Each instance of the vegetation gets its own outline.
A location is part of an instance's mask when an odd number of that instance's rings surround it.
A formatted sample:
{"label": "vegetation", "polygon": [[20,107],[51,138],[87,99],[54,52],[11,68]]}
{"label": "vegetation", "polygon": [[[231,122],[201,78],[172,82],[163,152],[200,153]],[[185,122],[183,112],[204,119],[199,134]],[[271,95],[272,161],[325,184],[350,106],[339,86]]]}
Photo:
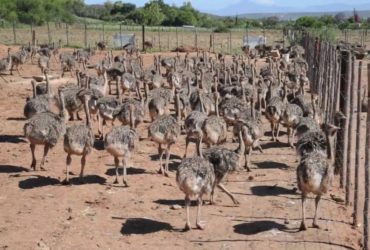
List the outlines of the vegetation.
{"label": "vegetation", "polygon": [[348,18],[344,13],[339,13],[334,16],[330,15],[326,15],[319,17],[306,16],[299,18],[295,21],[281,21],[278,17],[274,16],[257,20],[238,17],[217,17],[202,13],[192,7],[191,2],[185,2],[182,6],[168,5],[162,0],[150,0],[144,6],[139,8],[134,4],[121,1],[108,1],[101,5],[85,5],[83,0],[0,0],[0,19],[12,22],[18,22],[30,24],[40,25],[50,21],[71,23],[82,18],[113,22],[118,22],[129,25],[166,26],[178,26],[189,25],[208,28],[214,28],[214,32],[226,32],[232,28],[269,28],[273,29],[280,28],[294,27],[299,29],[312,28],[325,30],[338,28],[343,29],[360,28],[358,27],[370,28],[370,19],[363,19],[354,11],[354,15]]}
{"label": "vegetation", "polygon": [[74,21],[73,13],[76,13],[79,9],[84,7],[84,3],[83,0],[0,0],[0,19],[2,19],[13,22],[15,21],[18,22],[31,24],[32,23],[36,25],[41,25],[49,21],[53,21],[71,23]]}

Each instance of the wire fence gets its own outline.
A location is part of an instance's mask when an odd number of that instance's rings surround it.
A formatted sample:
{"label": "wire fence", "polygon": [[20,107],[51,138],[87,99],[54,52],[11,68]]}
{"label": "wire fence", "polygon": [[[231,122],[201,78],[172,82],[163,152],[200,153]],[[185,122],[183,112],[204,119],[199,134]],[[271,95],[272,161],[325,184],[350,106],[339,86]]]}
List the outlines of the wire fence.
{"label": "wire fence", "polygon": [[112,49],[117,49],[121,47],[120,43],[115,41],[117,37],[121,37],[125,35],[135,37],[136,46],[141,49],[145,40],[153,45],[151,51],[170,51],[180,46],[191,47],[198,49],[219,53],[235,54],[242,53],[241,48],[244,44],[246,40],[256,37],[265,37],[268,45],[282,42],[284,38],[282,30],[272,29],[232,29],[228,32],[220,33],[216,33],[211,29],[188,26],[180,27],[170,27],[130,26],[118,24],[110,24],[100,23],[96,24],[78,23],[71,25],[60,23],[49,23],[43,26],[24,25],[13,23],[0,26],[0,43],[9,45],[16,44],[25,44],[32,41],[32,34],[35,33],[35,39],[38,44],[44,44],[59,43],[63,46],[70,47],[86,47],[93,46],[100,41],[104,41]]}

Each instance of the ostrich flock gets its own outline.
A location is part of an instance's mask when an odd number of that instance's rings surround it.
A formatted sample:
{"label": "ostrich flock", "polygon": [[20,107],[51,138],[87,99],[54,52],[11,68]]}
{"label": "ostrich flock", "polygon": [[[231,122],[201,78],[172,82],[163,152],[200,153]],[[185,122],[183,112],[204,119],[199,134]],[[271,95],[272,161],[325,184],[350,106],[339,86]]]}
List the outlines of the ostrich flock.
{"label": "ostrich flock", "polygon": [[[128,186],[126,170],[139,138],[138,128],[149,116],[148,139],[158,144],[159,164],[159,174],[169,177],[169,164],[172,146],[178,142],[181,133],[186,135],[186,146],[183,159],[177,169],[176,178],[179,187],[185,194],[186,223],[185,230],[191,230],[189,211],[191,198],[196,198],[198,202],[196,228],[205,229],[199,218],[204,196],[209,194],[210,204],[214,204],[214,193],[216,186],[226,193],[237,206],[239,202],[223,183],[228,174],[234,171],[251,171],[251,159],[253,150],[263,151],[259,141],[264,136],[263,121],[268,121],[271,126],[272,141],[278,141],[281,127],[287,128],[288,146],[296,149],[299,160],[297,164],[297,182],[302,198],[302,221],[299,230],[306,230],[305,215],[305,201],[308,194],[313,193],[316,197],[315,202],[316,206],[313,227],[319,228],[317,210],[321,196],[328,191],[333,173],[333,139],[338,127],[323,123],[317,101],[317,93],[308,92],[309,81],[306,75],[308,66],[304,58],[304,50],[299,44],[283,49],[291,54],[289,62],[276,55],[265,55],[265,64],[257,69],[257,55],[247,52],[245,56],[227,57],[221,54],[213,54],[206,52],[189,53],[163,58],[159,55],[154,55],[154,64],[143,66],[143,56],[136,50],[130,47],[115,57],[111,51],[97,51],[90,49],[80,49],[73,52],[60,52],[55,46],[45,45],[36,47],[28,45],[14,53],[9,48],[7,56],[0,60],[0,73],[13,72],[27,60],[36,61],[44,77],[31,81],[33,92],[31,97],[27,98],[23,113],[27,119],[24,125],[24,136],[29,140],[32,157],[31,170],[38,170],[35,152],[36,145],[44,146],[43,156],[39,168],[45,171],[45,162],[48,152],[63,138],[66,159],[65,184],[69,184],[69,169],[72,163],[72,155],[81,156],[80,182],[83,182],[84,170],[88,156],[93,150],[95,140],[103,140],[105,149],[114,159],[116,171],[115,184],[119,183],[119,167],[123,166],[123,185]],[[77,80],[58,87],[54,92],[50,86],[50,59],[60,63],[62,78],[67,73]],[[192,157],[187,154],[188,146],[191,141],[196,144],[196,153]],[[228,138],[238,146],[233,151],[222,145]],[[90,57],[96,53],[104,55],[103,61],[91,62]],[[85,122],[67,124],[73,120],[81,120],[80,112],[85,112]],[[94,68],[97,74],[90,74]],[[116,119],[121,124],[115,125]],[[92,126],[95,121],[98,126]]]}

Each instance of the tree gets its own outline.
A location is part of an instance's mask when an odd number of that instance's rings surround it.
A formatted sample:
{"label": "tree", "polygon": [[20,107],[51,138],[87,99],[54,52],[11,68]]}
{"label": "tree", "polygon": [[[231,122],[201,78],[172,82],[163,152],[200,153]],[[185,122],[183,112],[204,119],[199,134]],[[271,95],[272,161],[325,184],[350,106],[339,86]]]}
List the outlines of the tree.
{"label": "tree", "polygon": [[320,21],[314,17],[308,16],[304,16],[299,18],[296,20],[295,26],[299,28],[320,28],[325,25],[324,24],[324,23]]}
{"label": "tree", "polygon": [[319,20],[319,21],[323,22],[326,26],[331,26],[335,24],[335,18],[331,15],[324,15],[320,17]]}
{"label": "tree", "polygon": [[341,12],[339,13],[337,13],[334,18],[337,24],[342,23],[346,21],[346,17],[345,13]]}
{"label": "tree", "polygon": [[157,26],[161,24],[165,17],[163,13],[161,11],[159,3],[156,1],[151,1],[151,2],[145,5],[143,13],[144,15],[144,24],[153,26]]}
{"label": "tree", "polygon": [[273,17],[268,17],[263,19],[262,22],[264,27],[272,27],[276,26],[279,21],[279,18],[276,16],[271,16]]}

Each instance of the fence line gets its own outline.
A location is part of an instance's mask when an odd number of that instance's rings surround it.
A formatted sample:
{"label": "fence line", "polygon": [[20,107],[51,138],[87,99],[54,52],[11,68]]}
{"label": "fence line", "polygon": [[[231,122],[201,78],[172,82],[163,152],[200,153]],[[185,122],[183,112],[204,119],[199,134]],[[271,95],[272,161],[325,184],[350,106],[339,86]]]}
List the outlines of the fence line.
{"label": "fence line", "polygon": [[[366,139],[366,147],[363,143],[364,133],[361,129],[362,83],[362,75],[363,65],[362,61],[356,60],[354,52],[337,46],[337,45],[322,41],[317,37],[305,32],[302,36],[302,44],[306,51],[305,57],[309,66],[308,77],[311,84],[311,92],[318,95],[319,99],[319,106],[323,113],[325,122],[334,123],[341,128],[337,135],[337,143],[335,149],[335,169],[337,174],[340,174],[340,182],[341,188],[345,188],[345,202],[347,206],[353,205],[353,226],[359,226],[360,212],[363,212],[363,228],[364,249],[369,249],[369,231],[370,161],[370,64],[368,64],[367,71],[368,101]],[[365,176],[360,175],[360,160],[363,153],[366,157],[364,165]],[[364,207],[360,210],[360,194],[364,193]],[[360,189],[364,186],[360,183],[365,183],[364,187],[365,191]],[[344,116],[339,115],[341,111]]]}

